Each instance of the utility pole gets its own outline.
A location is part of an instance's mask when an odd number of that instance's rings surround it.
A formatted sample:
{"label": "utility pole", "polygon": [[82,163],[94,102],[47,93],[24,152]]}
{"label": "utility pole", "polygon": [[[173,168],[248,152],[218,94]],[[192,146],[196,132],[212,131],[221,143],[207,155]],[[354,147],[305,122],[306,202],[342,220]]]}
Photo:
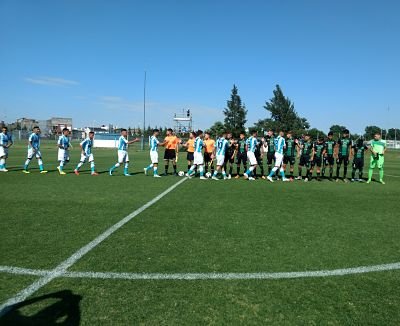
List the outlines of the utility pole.
{"label": "utility pole", "polygon": [[145,70],[144,75],[144,80],[143,97],[143,125],[142,136],[141,149],[144,150],[144,146],[145,140],[144,142],[146,123],[146,84],[147,74]]}

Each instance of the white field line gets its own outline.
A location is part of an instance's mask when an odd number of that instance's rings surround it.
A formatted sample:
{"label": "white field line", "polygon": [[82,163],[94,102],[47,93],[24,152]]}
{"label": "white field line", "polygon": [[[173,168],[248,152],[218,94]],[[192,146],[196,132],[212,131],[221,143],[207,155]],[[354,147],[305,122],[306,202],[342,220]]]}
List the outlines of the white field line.
{"label": "white field line", "polygon": [[0,309],[0,317],[7,313],[12,306],[25,300],[31,295],[46,285],[54,279],[61,276],[66,273],[67,269],[69,268],[85,255],[123,226],[135,217],[157,202],[172,191],[181,184],[187,180],[187,178],[183,178],[150,201],[127,216],[109,228],[104,232],[89,243],[77,251],[71,256],[41,278],[30,285],[18,293],[13,297],[1,304]]}
{"label": "white field line", "polygon": [[[298,278],[311,278],[322,277],[339,276],[378,272],[396,270],[400,270],[400,262],[395,263],[367,266],[329,270],[290,272],[269,272],[247,273],[160,273],[133,273],[101,272],[66,272],[58,277],[96,279],[138,280],[250,280],[254,279],[263,280],[291,279]],[[53,270],[40,270],[28,269],[6,266],[0,266],[0,272],[10,273],[10,274],[46,276],[51,274]]]}

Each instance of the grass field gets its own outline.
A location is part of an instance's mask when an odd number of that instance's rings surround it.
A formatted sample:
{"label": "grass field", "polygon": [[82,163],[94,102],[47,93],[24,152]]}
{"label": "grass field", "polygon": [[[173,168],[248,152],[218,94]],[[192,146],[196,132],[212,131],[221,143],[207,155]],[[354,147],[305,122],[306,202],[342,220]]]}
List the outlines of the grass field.
{"label": "grass field", "polygon": [[[31,164],[31,174],[25,175],[21,171],[25,156],[25,146],[18,144],[10,149],[9,172],[0,174],[1,195],[0,242],[0,299],[3,305],[33,284],[39,284],[26,301],[12,307],[0,319],[2,325],[51,325],[57,322],[67,325],[231,325],[235,324],[318,325],[400,325],[400,152],[387,153],[385,165],[385,184],[318,182],[268,183],[262,180],[249,182],[242,179],[216,182],[170,176],[157,179],[143,175],[143,169],[148,163],[148,153],[130,149],[132,178],[123,177],[121,168],[112,178],[106,173],[117,157],[114,150],[95,150],[98,177],[91,177],[88,165],[84,166],[79,177],[71,173],[61,177],[56,170],[56,150],[54,144],[41,145],[47,175],[39,175],[35,159]],[[132,219],[83,251],[77,252],[132,212]],[[79,150],[74,148],[67,171],[72,172],[79,158]],[[186,163],[182,157],[179,168],[185,171]],[[141,208],[156,198],[146,210]]]}

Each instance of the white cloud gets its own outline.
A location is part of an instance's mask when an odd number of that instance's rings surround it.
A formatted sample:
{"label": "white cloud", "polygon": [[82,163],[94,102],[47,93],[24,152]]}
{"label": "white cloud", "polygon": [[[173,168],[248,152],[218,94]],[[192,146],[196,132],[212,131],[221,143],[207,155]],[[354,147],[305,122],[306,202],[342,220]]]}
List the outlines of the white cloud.
{"label": "white cloud", "polygon": [[26,77],[25,76],[24,81],[29,83],[38,85],[59,86],[74,86],[79,85],[79,82],[72,80],[68,80],[63,78],[53,77],[44,76],[40,77],[34,77],[36,78]]}

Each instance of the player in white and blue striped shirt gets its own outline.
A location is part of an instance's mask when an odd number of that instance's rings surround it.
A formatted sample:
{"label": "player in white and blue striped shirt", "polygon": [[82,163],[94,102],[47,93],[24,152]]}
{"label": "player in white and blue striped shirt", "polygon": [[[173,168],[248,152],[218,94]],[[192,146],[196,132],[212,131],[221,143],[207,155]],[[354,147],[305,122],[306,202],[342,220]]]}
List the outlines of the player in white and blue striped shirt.
{"label": "player in white and blue striped shirt", "polygon": [[32,133],[29,137],[28,144],[28,153],[27,158],[24,165],[23,173],[29,174],[28,168],[31,160],[35,156],[38,162],[40,173],[44,174],[48,171],[44,170],[42,158],[40,150],[40,135],[41,131],[39,127],[35,126]]}
{"label": "player in white and blue striped shirt", "polygon": [[58,157],[59,165],[57,168],[61,176],[66,174],[63,170],[64,166],[69,162],[69,149],[71,146],[69,137],[68,137],[70,132],[68,128],[64,128],[62,132],[63,134],[59,137],[57,145],[58,145]]}
{"label": "player in white and blue striped shirt", "polygon": [[214,151],[214,157],[215,155],[217,161],[216,168],[212,177],[213,180],[219,180],[217,176],[219,172],[221,172],[224,180],[228,179],[227,175],[226,177],[226,172],[224,168],[225,158],[226,152],[228,148],[229,145],[227,140],[226,139],[226,132],[223,132],[221,136],[217,139],[216,144]]}
{"label": "player in white and blue striped shirt", "polygon": [[252,181],[256,179],[252,176],[253,169],[254,170],[257,166],[257,160],[255,156],[255,152],[258,144],[257,136],[257,132],[255,129],[252,133],[252,134],[253,135],[248,138],[246,143],[247,155],[248,161],[249,159],[250,166],[246,172],[244,174],[244,178]]}
{"label": "player in white and blue striped shirt", "polygon": [[151,164],[145,168],[144,167],[144,172],[146,176],[148,172],[148,171],[152,169],[153,167],[153,176],[157,178],[159,178],[160,177],[158,173],[158,146],[163,146],[167,143],[166,142],[160,143],[157,137],[159,136],[159,130],[154,128],[152,137],[150,139],[150,154]]}
{"label": "player in white and blue striped shirt", "polygon": [[13,144],[12,137],[6,132],[8,131],[7,127],[3,126],[2,131],[2,133],[0,133],[0,172],[9,172],[6,168],[6,160],[8,157],[8,150]]}
{"label": "player in white and blue striped shirt", "polygon": [[95,170],[95,166],[93,153],[92,152],[94,137],[94,132],[90,131],[87,138],[83,140],[80,144],[81,150],[81,158],[74,171],[75,175],[79,175],[79,170],[86,161],[87,159],[90,164],[91,168],[91,175],[93,176],[97,176],[98,174]]}
{"label": "player in white and blue striped shirt", "polygon": [[131,176],[128,171],[129,163],[129,157],[127,149],[129,144],[135,143],[140,141],[140,138],[136,138],[130,141],[128,141],[127,136],[127,132],[126,128],[121,130],[121,135],[118,141],[118,162],[110,168],[109,173],[110,176],[112,176],[115,169],[119,167],[122,164],[124,164],[124,175],[127,176]]}
{"label": "player in white and blue striped shirt", "polygon": [[275,174],[278,169],[280,169],[280,173],[282,177],[282,181],[290,181],[285,176],[284,170],[282,165],[283,161],[283,153],[285,146],[285,142],[284,133],[281,129],[278,136],[274,139],[275,151],[275,164],[274,168],[270,171],[270,173],[267,178],[270,182],[274,182],[272,178]]}
{"label": "player in white and blue striped shirt", "polygon": [[195,138],[194,145],[194,159],[193,163],[186,176],[190,178],[194,176],[195,172],[195,168],[198,167],[198,171],[200,172],[200,180],[205,180],[208,178],[204,177],[204,160],[202,151],[204,146],[203,137],[203,132],[202,130],[198,130],[196,134],[198,136]]}

